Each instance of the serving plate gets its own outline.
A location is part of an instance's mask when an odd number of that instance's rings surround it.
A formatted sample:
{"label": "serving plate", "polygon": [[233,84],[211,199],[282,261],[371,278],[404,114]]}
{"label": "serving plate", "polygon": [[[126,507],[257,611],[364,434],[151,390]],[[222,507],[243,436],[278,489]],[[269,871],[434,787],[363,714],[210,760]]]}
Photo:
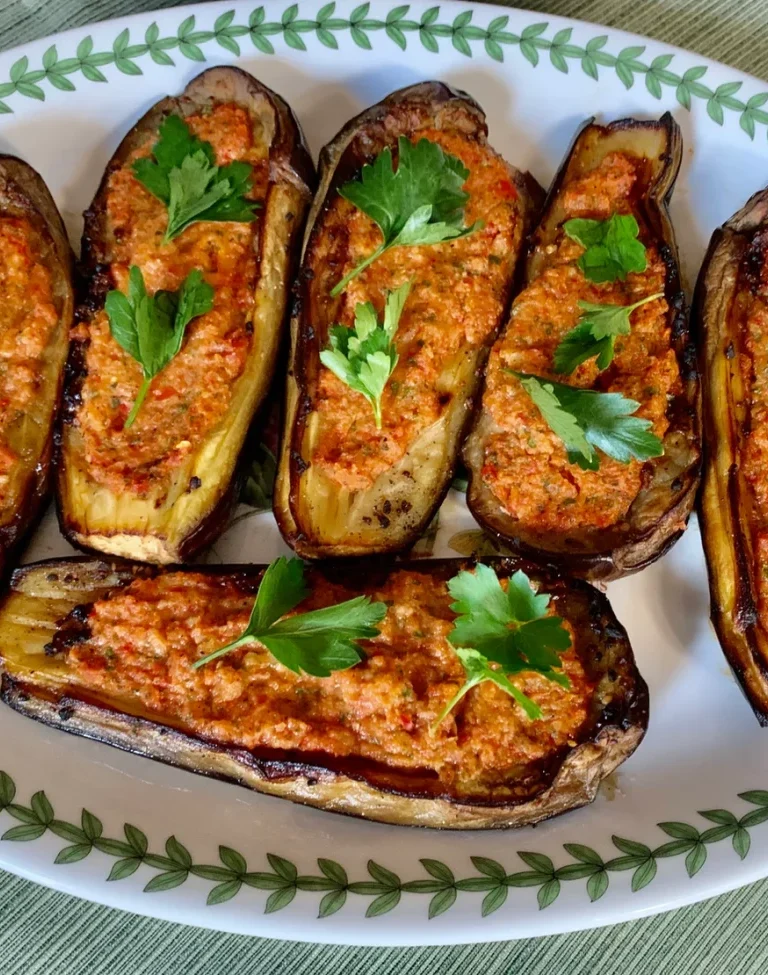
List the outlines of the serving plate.
{"label": "serving plate", "polygon": [[[699,533],[693,522],[682,541],[655,567],[608,587],[612,605],[627,628],[651,694],[651,727],[641,748],[603,788],[595,805],[532,829],[463,835],[390,827],[347,819],[254,794],[52,731],[0,709],[0,867],[70,893],[151,916],[236,932],[324,942],[397,945],[490,941],[591,927],[649,914],[697,900],[768,875],[768,742],[728,670],[708,622],[708,596]],[[672,209],[689,286],[711,231],[768,180],[768,90],[757,80],[683,51],[601,27],[489,5],[303,0],[301,4],[244,1],[191,6],[122,19],[59,35],[0,55],[0,151],[17,153],[39,169],[54,193],[74,242],[104,166],[123,133],[163,94],[177,92],[206,64],[238,63],[285,97],[297,112],[314,153],[354,114],[396,88],[434,77],[471,92],[488,113],[491,143],[519,168],[528,168],[546,185],[583,117],[657,116],[671,109],[682,127],[687,150]],[[214,561],[266,561],[285,551],[270,513],[263,510],[270,463],[263,451],[256,460],[248,501],[206,559]],[[459,556],[483,544],[459,491],[450,491],[435,529],[418,545],[423,555]],[[25,554],[24,561],[70,553],[49,511]]]}

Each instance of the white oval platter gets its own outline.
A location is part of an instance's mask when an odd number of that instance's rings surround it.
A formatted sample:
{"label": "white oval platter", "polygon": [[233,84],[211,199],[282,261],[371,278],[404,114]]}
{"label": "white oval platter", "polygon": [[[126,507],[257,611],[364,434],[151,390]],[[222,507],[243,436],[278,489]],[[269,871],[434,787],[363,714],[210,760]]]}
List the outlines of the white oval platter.
{"label": "white oval platter", "polygon": [[[725,664],[708,622],[708,594],[696,522],[666,558],[638,576],[610,586],[609,596],[630,637],[651,690],[652,710],[648,737],[590,807],[524,831],[458,834],[403,829],[347,819],[261,796],[46,729],[3,708],[0,712],[0,866],[52,887],[138,913],[235,932],[320,942],[399,945],[491,941],[591,927],[666,910],[768,876],[768,731],[761,731]],[[463,3],[414,3],[248,0],[187,6],[77,29],[0,55],[0,151],[21,155],[40,171],[58,199],[74,243],[104,166],[122,135],[161,96],[179,91],[204,66],[237,62],[285,97],[299,116],[314,155],[348,118],[394,89],[433,77],[469,91],[487,111],[492,144],[518,167],[530,169],[545,186],[584,117],[657,116],[669,108],[682,126],[686,149],[672,208],[689,286],[711,231],[768,180],[768,87],[757,80],[689,53],[609,29],[513,9]],[[241,508],[244,518],[217,543],[209,559],[264,562],[284,550],[270,513]],[[441,511],[434,555],[456,556],[457,533],[474,530],[461,495],[453,491]],[[24,560],[70,552],[49,512]]]}

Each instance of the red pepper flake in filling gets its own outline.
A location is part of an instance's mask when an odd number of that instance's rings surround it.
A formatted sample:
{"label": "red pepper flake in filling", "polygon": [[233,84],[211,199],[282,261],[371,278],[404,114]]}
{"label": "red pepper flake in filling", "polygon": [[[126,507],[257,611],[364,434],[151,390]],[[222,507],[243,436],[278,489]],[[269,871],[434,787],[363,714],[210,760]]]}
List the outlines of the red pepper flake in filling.
{"label": "red pepper flake in filling", "polygon": [[642,486],[643,465],[636,460],[624,465],[601,454],[599,472],[585,471],[568,462],[563,443],[550,429],[519,382],[505,371],[512,370],[565,381],[577,387],[619,392],[641,404],[636,415],[653,421],[653,433],[662,438],[670,425],[666,415],[669,397],[681,392],[679,370],[667,322],[668,305],[663,298],[647,303],[632,313],[631,334],[617,338],[614,363],[599,376],[595,358],[587,361],[568,377],[558,376],[553,367],[554,352],[563,337],[577,324],[581,312],[578,302],[626,305],[665,290],[665,267],[653,242],[649,240],[636,203],[642,161],[626,153],[609,153],[595,169],[565,185],[561,199],[563,221],[574,217],[604,220],[614,213],[633,213],[641,225],[640,237],[647,249],[647,271],[628,275],[626,281],[596,284],[587,280],[575,263],[584,249],[562,232],[555,244],[544,247],[540,274],[515,300],[507,328],[489,358],[483,406],[491,414],[497,432],[487,439],[482,476],[506,511],[532,531],[563,532],[576,528],[606,528],[623,519]]}
{"label": "red pepper flake in filling", "polygon": [[[117,493],[127,489],[141,494],[169,478],[191,450],[195,450],[227,412],[234,383],[243,372],[251,344],[250,319],[258,271],[254,245],[259,216],[255,223],[195,223],[167,245],[160,245],[168,217],[165,208],[134,176],[130,165],[136,158],[150,154],[153,137],[109,177],[106,205],[111,233],[111,274],[116,287],[126,289],[129,266],[141,266],[149,294],[161,289],[177,290],[191,269],[199,269],[215,290],[213,310],[189,324],[182,350],[162,372],[130,430],[123,426],[142,381],[141,366],[112,339],[105,311],[97,314],[87,330],[86,375],[76,421],[82,434],[84,458],[94,479]],[[250,115],[240,106],[224,102],[205,113],[184,118],[193,134],[213,145],[219,166],[238,159],[253,166],[251,199],[264,200],[268,183],[268,152],[259,133],[253,133]],[[72,338],[83,339],[81,329]]]}

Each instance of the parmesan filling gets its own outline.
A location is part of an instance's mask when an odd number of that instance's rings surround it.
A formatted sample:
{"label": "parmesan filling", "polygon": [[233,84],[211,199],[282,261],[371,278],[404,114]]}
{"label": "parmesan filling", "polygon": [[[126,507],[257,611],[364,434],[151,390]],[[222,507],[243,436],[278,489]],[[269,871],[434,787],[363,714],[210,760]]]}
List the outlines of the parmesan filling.
{"label": "parmesan filling", "polygon": [[[161,242],[167,223],[167,208],[136,179],[131,167],[135,159],[150,154],[154,136],[109,176],[106,204],[111,240],[110,274],[114,286],[126,292],[130,265],[140,266],[150,295],[160,289],[178,290],[189,272],[198,268],[215,291],[212,311],[193,320],[187,328],[182,349],[156,377],[135,422],[126,430],[125,423],[142,382],[142,367],[112,337],[106,312],[101,310],[88,326],[76,326],[73,337],[87,342],[85,357],[86,375],[75,420],[83,437],[84,460],[93,479],[116,493],[126,490],[142,496],[163,485],[224,417],[231,401],[233,385],[243,373],[251,345],[251,316],[258,271],[256,248],[259,216],[253,223],[198,222],[167,244]],[[225,102],[204,113],[184,117],[193,135],[212,144],[218,166],[237,160],[250,163],[253,168],[251,198],[264,201],[268,183],[268,150],[244,108]]]}
{"label": "parmesan filling", "polygon": [[[586,720],[594,685],[584,670],[571,629],[572,647],[560,658],[571,683],[570,692],[536,673],[522,673],[511,679],[543,709],[542,719],[529,720],[510,697],[490,682],[472,689],[431,736],[429,728],[465,680],[462,665],[447,639],[454,618],[445,582],[415,571],[394,571],[380,588],[366,588],[368,595],[389,605],[378,637],[361,643],[366,660],[353,668],[322,678],[298,675],[282,666],[258,643],[250,644],[194,671],[193,661],[238,637],[247,624],[254,598],[228,578],[175,572],[136,582],[93,606],[88,619],[90,638],[67,651],[72,681],[193,734],[229,746],[311,752],[338,758],[359,758],[397,770],[427,773],[455,795],[504,784],[524,764],[547,761],[575,742]],[[358,594],[310,572],[311,595],[296,609],[300,612],[339,602]]]}
{"label": "parmesan filling", "polygon": [[583,388],[620,393],[640,404],[636,416],[652,421],[652,432],[662,439],[669,426],[667,411],[670,399],[682,391],[679,371],[668,325],[668,306],[664,297],[650,302],[632,312],[630,334],[616,338],[614,361],[602,374],[592,357],[565,378],[554,371],[554,352],[565,335],[576,326],[582,313],[578,301],[625,306],[665,290],[665,268],[654,242],[649,240],[637,207],[642,161],[627,153],[609,153],[594,170],[565,184],[560,201],[564,212],[563,221],[573,218],[608,219],[613,213],[634,214],[640,225],[640,238],[647,248],[647,269],[642,273],[628,273],[626,280],[596,284],[586,279],[576,263],[584,248],[561,231],[555,243],[545,246],[541,273],[514,301],[508,326],[492,350],[487,370],[483,407],[492,417],[494,431],[485,444],[482,478],[504,509],[528,530],[550,533],[582,529],[605,529],[622,521],[643,485],[643,463],[634,460],[626,465],[601,454],[599,471],[586,471],[568,461],[563,442],[549,427],[521,384],[507,370],[529,373]]}
{"label": "parmesan filling", "polygon": [[[517,249],[522,231],[518,195],[505,162],[492,150],[452,131],[424,129],[411,136],[414,143],[423,137],[440,145],[445,152],[459,158],[470,173],[463,189],[470,195],[464,212],[467,226],[481,219],[485,227],[462,238],[435,245],[391,248],[349,284],[343,296],[338,322],[353,327],[356,304],[371,301],[382,317],[385,291],[392,291],[411,279],[412,287],[400,320],[395,342],[399,360],[382,398],[383,427],[378,431],[369,402],[321,366],[314,405],[319,417],[318,443],[310,460],[343,490],[362,491],[370,487],[380,474],[397,464],[423,431],[439,420],[450,407],[451,395],[441,391],[439,381],[445,362],[464,350],[475,350],[490,340],[503,310],[510,277],[509,254]],[[339,280],[381,244],[381,232],[372,219],[338,195],[324,217],[318,253],[313,256],[315,263],[327,261],[329,255],[323,251],[341,239],[345,248],[337,267]],[[326,343],[332,321],[312,323]]]}
{"label": "parmesan filling", "polygon": [[36,246],[37,233],[25,218],[3,216],[0,220],[0,340],[0,524],[13,500],[10,489],[14,472],[22,459],[12,443],[12,431],[18,425],[39,392],[46,350],[57,326],[58,318],[54,303],[52,277],[49,270],[42,262]]}

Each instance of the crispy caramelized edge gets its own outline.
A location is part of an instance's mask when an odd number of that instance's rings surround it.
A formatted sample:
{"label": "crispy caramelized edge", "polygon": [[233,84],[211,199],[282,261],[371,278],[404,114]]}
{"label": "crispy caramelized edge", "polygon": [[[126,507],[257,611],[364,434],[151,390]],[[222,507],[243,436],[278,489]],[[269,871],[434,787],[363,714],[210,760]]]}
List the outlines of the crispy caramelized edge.
{"label": "crispy caramelized edge", "polygon": [[768,632],[757,607],[751,523],[751,490],[740,473],[740,457],[749,392],[742,382],[739,362],[743,336],[732,316],[733,304],[740,287],[740,265],[754,236],[768,228],[768,188],[755,194],[725,225],[714,231],[697,283],[694,301],[694,315],[702,333],[701,364],[703,387],[704,469],[699,508],[711,597],[711,618],[723,650],[760,724],[768,727]]}
{"label": "crispy caramelized edge", "polygon": [[[215,96],[218,84],[244,87],[249,97],[265,97],[274,108],[276,130],[270,154],[270,194],[278,180],[292,185],[308,204],[316,182],[316,173],[299,122],[289,105],[277,94],[244,70],[233,66],[209,68],[191,80],[179,96],[164,98],[153,106],[124,137],[108,163],[94,198],[85,215],[79,275],[82,285],[75,319],[88,324],[103,307],[108,292],[112,286],[107,258],[106,200],[109,177],[161,122],[169,114],[180,109],[186,113],[194,107],[195,101],[204,104]],[[56,435],[55,452],[59,472],[56,483],[56,498],[60,529],[70,543],[83,551],[91,550],[82,541],[76,507],[67,496],[64,472],[67,449],[66,426],[71,423],[80,403],[80,393],[85,377],[85,343],[73,341],[67,363],[61,422]],[[238,499],[250,451],[251,432],[246,436],[230,482],[214,506],[202,514],[196,526],[186,536],[175,541],[174,547],[178,560],[190,559],[214,541],[225,528]],[[290,285],[297,260],[305,208],[292,229],[290,262],[286,279],[286,310],[290,305]],[[282,338],[266,366],[261,400],[254,412],[255,419],[266,395],[279,357]],[[268,229],[258,220],[258,248],[262,252]],[[133,532],[122,530],[116,534],[144,537],[139,529]]]}
{"label": "crispy caramelized edge", "polygon": [[[696,497],[701,465],[701,399],[694,338],[690,328],[680,277],[676,243],[668,209],[682,157],[682,142],[679,126],[667,112],[656,123],[623,118],[602,127],[589,118],[579,130],[550,188],[539,227],[530,239],[525,286],[532,278],[532,260],[540,238],[546,234],[550,213],[586,137],[659,129],[666,133],[667,151],[658,159],[663,165],[647,198],[645,217],[660,244],[660,255],[666,267],[665,297],[668,303],[672,345],[678,362],[684,392],[670,405],[670,429],[664,437],[672,472],[664,472],[665,458],[647,465],[652,472],[655,491],[665,493],[668,482],[668,503],[660,504],[658,514],[653,510],[658,501],[655,493],[644,499],[645,486],[631,507],[627,522],[641,520],[640,526],[591,533],[591,538],[585,533],[522,533],[482,481],[481,473],[483,444],[478,430],[483,417],[481,396],[471,431],[464,446],[464,460],[469,472],[467,503],[474,517],[485,530],[522,555],[537,561],[555,564],[569,573],[595,581],[606,581],[632,574],[662,557],[683,534]],[[672,446],[677,459],[670,460]]]}
{"label": "crispy caramelized edge", "polygon": [[[319,166],[319,186],[308,217],[302,250],[302,263],[294,289],[294,309],[291,321],[291,352],[286,387],[282,440],[273,506],[275,516],[284,539],[298,554],[308,558],[333,557],[354,557],[405,552],[421,537],[448,492],[472,413],[473,401],[479,387],[483,366],[495,335],[504,320],[521,261],[509,281],[503,312],[485,349],[481,350],[474,386],[455,398],[451,410],[464,410],[465,418],[450,455],[445,458],[441,480],[433,486],[434,499],[422,516],[399,529],[399,535],[386,526],[372,528],[370,542],[327,543],[310,535],[296,520],[297,502],[302,490],[302,475],[308,463],[300,456],[306,418],[312,411],[312,402],[307,394],[309,361],[313,356],[314,331],[309,320],[309,284],[305,262],[320,231],[318,224],[332,202],[331,195],[342,182],[353,177],[363,164],[370,161],[378,152],[369,147],[350,161],[347,150],[355,140],[363,142],[366,129],[381,124],[382,120],[397,113],[435,115],[452,103],[463,107],[469,125],[484,138],[487,134],[486,117],[479,104],[466,93],[436,81],[428,81],[398,90],[349,121],[321,152]],[[522,215],[527,224],[524,240],[543,200],[543,191],[533,177],[510,166],[510,175],[524,204]]]}
{"label": "crispy caramelized edge", "polygon": [[[4,671],[1,698],[14,709],[54,727],[195,772],[231,781],[258,791],[327,810],[387,823],[457,829],[525,826],[593,801],[600,781],[630,755],[641,741],[648,722],[648,689],[636,667],[629,640],[604,595],[586,583],[563,578],[518,559],[483,560],[506,576],[520,568],[528,569],[561,603],[561,609],[581,638],[586,659],[598,681],[592,714],[575,746],[558,752],[544,772],[539,766],[521,774],[518,800],[467,801],[428,789],[419,777],[361,761],[335,761],[324,756],[264,749],[257,752],[216,744],[140,715],[126,714],[72,687],[58,688]],[[162,570],[115,561],[105,562],[84,558],[50,560],[18,569],[11,580],[15,592],[31,572],[65,570],[71,578],[91,573],[103,592],[104,580],[117,572],[124,586],[138,575],[153,575]],[[410,569],[422,573],[450,575],[475,563],[465,560],[437,560],[382,569],[370,565],[370,572],[379,575]],[[215,566],[181,570],[219,575],[229,574],[252,588],[263,566]],[[360,573],[356,565],[317,566],[312,570],[353,586]],[[10,593],[0,605],[0,640],[3,610]]]}
{"label": "crispy caramelized edge", "polygon": [[56,386],[52,419],[43,450],[28,473],[27,485],[20,503],[12,519],[0,528],[0,580],[4,578],[14,556],[39,519],[49,495],[54,436],[58,413],[74,309],[74,291],[73,280],[74,258],[63,221],[53,198],[42,177],[28,163],[12,155],[0,155],[0,214],[7,216],[24,216],[35,228],[45,245],[59,317],[59,321],[49,346],[56,364]]}

